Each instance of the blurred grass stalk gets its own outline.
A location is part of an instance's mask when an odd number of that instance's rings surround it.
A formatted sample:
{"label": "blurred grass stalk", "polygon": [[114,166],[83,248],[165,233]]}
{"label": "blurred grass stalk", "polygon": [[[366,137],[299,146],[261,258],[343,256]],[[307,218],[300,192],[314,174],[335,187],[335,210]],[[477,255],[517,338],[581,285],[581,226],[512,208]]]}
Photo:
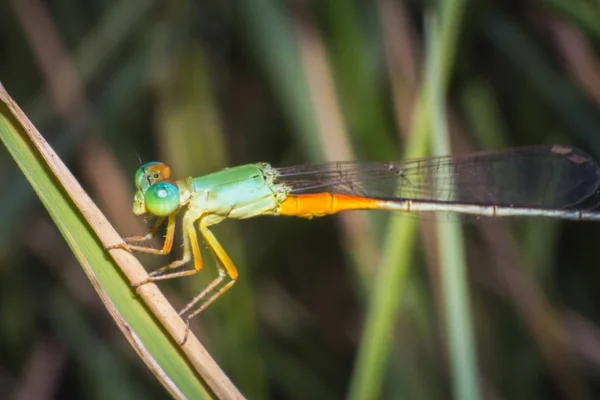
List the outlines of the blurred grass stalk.
{"label": "blurred grass stalk", "polygon": [[[472,320],[465,248],[460,220],[457,215],[448,215],[448,221],[438,222],[437,227],[439,254],[439,266],[441,270],[443,299],[447,340],[452,378],[453,398],[466,400],[479,399],[478,380],[476,354]],[[427,58],[425,79],[430,83],[430,94],[432,121],[432,152],[435,157],[451,154],[451,148],[445,109],[445,91],[441,81],[438,54],[434,51],[436,38],[438,38],[435,15],[429,15],[427,21]],[[448,176],[453,176],[450,170]]]}
{"label": "blurred grass stalk", "polygon": [[[392,341],[394,326],[402,298],[408,269],[412,261],[412,251],[414,246],[416,222],[413,218],[393,217],[388,229],[388,233],[385,242],[382,260],[372,286],[365,326],[350,387],[349,398],[354,399],[377,398],[380,393]],[[440,2],[440,28],[432,39],[432,51],[439,62],[439,90],[444,92],[452,69],[457,39],[464,7],[464,0]],[[424,80],[418,102],[410,139],[407,144],[405,158],[416,158],[426,156],[428,146],[430,123],[433,119],[430,95],[432,82]]]}

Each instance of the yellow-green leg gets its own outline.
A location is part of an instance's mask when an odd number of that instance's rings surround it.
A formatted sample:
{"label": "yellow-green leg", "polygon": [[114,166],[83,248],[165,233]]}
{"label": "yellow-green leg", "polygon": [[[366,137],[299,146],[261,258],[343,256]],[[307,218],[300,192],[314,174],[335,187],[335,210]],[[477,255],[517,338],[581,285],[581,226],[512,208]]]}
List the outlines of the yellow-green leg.
{"label": "yellow-green leg", "polygon": [[[222,217],[211,215],[202,216],[202,214],[188,209],[184,215],[182,223],[183,239],[183,254],[182,258],[158,269],[150,273],[147,280],[131,285],[137,288],[149,282],[193,275],[200,271],[203,265],[197,234],[194,225],[195,221],[200,220],[199,225],[200,232],[207,245],[215,258],[219,275],[199,294],[190,301],[179,313],[183,316],[197,304],[201,303],[198,307],[185,317],[186,329],[181,345],[185,343],[189,335],[190,325],[190,320],[201,312],[231,287],[237,279],[239,274],[232,261],[208,227],[222,221]],[[125,243],[109,247],[109,249],[119,248],[154,254],[167,254],[171,251],[173,242],[176,212],[168,216],[166,237],[162,249],[157,249],[133,245]],[[129,241],[144,241],[152,239],[166,218],[158,219],[146,236],[136,236],[125,239]],[[164,273],[183,266],[193,260],[194,269],[168,273]],[[207,298],[205,297],[215,290],[215,292]]]}
{"label": "yellow-green leg", "polygon": [[161,249],[151,248],[142,246],[132,245],[126,242],[143,242],[153,238],[164,221],[165,217],[158,218],[146,236],[134,236],[125,238],[125,243],[121,243],[116,245],[108,246],[106,250],[119,249],[123,249],[129,251],[133,250],[147,253],[163,255],[170,253],[173,243],[176,212],[168,216],[167,228],[165,236],[165,240]]}
{"label": "yellow-green leg", "polygon": [[[188,210],[184,215],[182,223],[183,237],[183,255],[181,259],[177,260],[150,273],[148,279],[133,285],[136,288],[153,281],[163,280],[192,275],[198,272],[202,269],[203,264],[200,251],[197,234],[194,225],[195,221],[202,215],[199,213]],[[193,269],[190,269],[176,272],[166,273],[164,272],[181,267],[193,260]],[[171,241],[172,244],[172,236]]]}
{"label": "yellow-green leg", "polygon": [[[179,313],[182,316],[200,302],[200,306],[185,317],[186,325],[186,330],[181,345],[183,345],[187,340],[190,328],[190,320],[205,309],[232,286],[238,278],[239,274],[236,268],[231,260],[214,235],[208,227],[212,224],[220,222],[221,219],[215,220],[211,220],[210,216],[201,219],[199,223],[199,229],[206,243],[216,260],[219,276],[215,279],[199,294],[190,301]],[[209,297],[205,299],[208,294],[218,288],[218,290]]]}

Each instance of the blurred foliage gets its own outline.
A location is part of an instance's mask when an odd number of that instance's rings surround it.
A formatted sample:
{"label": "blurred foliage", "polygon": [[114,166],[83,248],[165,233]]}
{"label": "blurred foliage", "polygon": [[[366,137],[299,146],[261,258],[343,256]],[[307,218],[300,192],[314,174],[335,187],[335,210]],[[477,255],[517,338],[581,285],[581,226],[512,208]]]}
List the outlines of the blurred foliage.
{"label": "blurred foliage", "polygon": [[[337,159],[382,160],[400,159],[407,147],[424,68],[424,22],[429,12],[452,17],[443,34],[452,49],[437,49],[446,75],[449,130],[454,152],[548,143],[571,143],[600,159],[600,62],[599,4],[586,0],[441,2],[406,1],[289,1],[261,0],[170,2],[147,0],[42,2],[16,0],[0,4],[0,81],[55,148],[123,235],[143,233],[144,225],[132,216],[133,174],[141,161],[160,160],[171,166],[176,177],[195,176],[233,165],[265,160],[277,166]],[[193,329],[247,398],[341,398],[348,395],[368,311],[370,288],[392,236],[386,236],[389,215],[352,215],[311,220],[272,218],[225,222],[214,230],[242,273],[234,288],[196,319]],[[486,398],[594,398],[600,396],[600,338],[595,244],[600,240],[599,224],[532,220],[467,225],[465,231],[479,389]],[[14,398],[168,398],[112,323],[61,237],[8,155],[0,153],[0,178],[5,189],[0,197],[0,392]],[[438,251],[428,221],[424,221],[411,251],[401,255],[410,267],[398,296],[402,299],[385,352],[381,390],[372,397],[449,398],[453,388],[439,261],[446,256]],[[178,309],[215,275],[208,253],[205,271],[197,277],[161,283],[161,287]],[[139,256],[150,270],[163,264],[166,258]]]}

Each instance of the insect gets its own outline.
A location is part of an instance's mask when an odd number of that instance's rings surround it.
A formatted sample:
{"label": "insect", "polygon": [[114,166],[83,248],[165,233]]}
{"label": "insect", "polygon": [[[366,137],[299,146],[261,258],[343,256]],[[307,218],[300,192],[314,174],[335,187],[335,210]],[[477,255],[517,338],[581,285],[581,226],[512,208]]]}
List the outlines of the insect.
{"label": "insect", "polygon": [[[189,321],[207,307],[234,284],[239,275],[235,265],[209,228],[227,219],[245,219],[264,215],[314,218],[350,210],[385,210],[412,213],[455,213],[487,217],[538,216],[575,220],[599,220],[600,212],[592,211],[599,206],[600,167],[596,161],[582,151],[572,147],[557,145],[515,148],[506,150],[383,163],[338,162],[280,168],[275,168],[266,163],[249,164],[226,169],[203,176],[172,181],[170,168],[159,162],[145,163],[135,174],[136,191],[133,207],[134,215],[152,214],[158,218],[147,235],[126,238],[126,242],[112,247],[154,254],[169,254],[172,248],[177,214],[183,209],[183,257],[150,273],[147,280],[133,285],[137,287],[150,282],[192,275],[200,271],[203,265],[198,239],[198,232],[217,261],[218,276],[180,311],[188,325],[183,343],[187,339]],[[152,239],[166,220],[165,244],[159,249],[132,244]]]}

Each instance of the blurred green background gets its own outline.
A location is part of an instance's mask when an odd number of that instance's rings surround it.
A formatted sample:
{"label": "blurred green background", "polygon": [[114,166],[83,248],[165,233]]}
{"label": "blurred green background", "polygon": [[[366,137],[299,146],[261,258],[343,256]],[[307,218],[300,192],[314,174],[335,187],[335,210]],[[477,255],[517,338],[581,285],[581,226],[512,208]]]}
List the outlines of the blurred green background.
{"label": "blurred green background", "polygon": [[[171,166],[175,177],[195,176],[233,165],[266,160],[276,166],[337,160],[382,161],[400,159],[417,134],[428,135],[429,114],[414,117],[425,72],[426,16],[435,14],[441,28],[433,46],[441,64],[441,88],[447,91],[447,116],[453,152],[548,143],[574,144],[600,160],[600,5],[593,0],[499,1],[335,1],[217,0],[158,2],[152,0],[72,1],[13,0],[0,2],[0,81],[47,138],[122,235],[142,234],[147,224],[131,215],[133,176],[141,161],[161,160]],[[383,263],[407,265],[397,279],[397,300],[378,366],[362,368],[379,371],[384,386],[372,385],[371,398],[443,399],[452,397],[458,374],[448,350],[447,299],[440,264],[447,255],[438,250],[432,221],[419,222],[412,250],[390,258],[389,214],[352,213],[313,221],[269,217],[224,223],[213,229],[242,274],[235,287],[194,321],[193,329],[235,384],[248,398],[317,399],[344,398],[357,384],[357,355],[369,311],[375,276]],[[600,227],[597,223],[521,220],[465,225],[467,284],[473,336],[464,338],[476,353],[476,387],[484,398],[592,398],[600,396],[599,270],[597,249]],[[0,329],[0,393],[14,399],[69,398],[168,398],[118,331],[50,219],[10,157],[3,151],[0,155]],[[205,272],[196,277],[161,283],[160,287],[178,309],[215,276],[214,264],[206,253]],[[139,256],[149,270],[163,265],[168,258]]]}

